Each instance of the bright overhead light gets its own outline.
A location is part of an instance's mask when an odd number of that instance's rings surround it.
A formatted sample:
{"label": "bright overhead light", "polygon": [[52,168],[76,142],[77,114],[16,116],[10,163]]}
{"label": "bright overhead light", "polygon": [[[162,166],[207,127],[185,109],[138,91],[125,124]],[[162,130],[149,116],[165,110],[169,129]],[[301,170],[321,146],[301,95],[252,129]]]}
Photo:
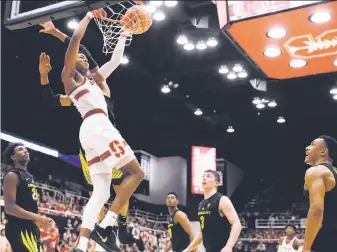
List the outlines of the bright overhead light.
{"label": "bright overhead light", "polygon": [[239,64],[235,64],[234,68],[233,66],[233,71],[235,72],[239,72],[243,71],[243,67]]}
{"label": "bright overhead light", "polygon": [[219,69],[219,73],[223,74],[227,74],[229,71],[227,67],[225,66],[221,66]]}
{"label": "bright overhead light", "polygon": [[335,95],[334,94],[333,99],[337,100],[337,95]]}
{"label": "bright overhead light", "polygon": [[163,1],[150,1],[150,4],[157,7],[161,6],[163,3]]}
{"label": "bright overhead light", "polygon": [[336,59],[333,64],[336,66],[337,66],[337,59]]}
{"label": "bright overhead light", "polygon": [[237,78],[237,76],[234,72],[230,72],[227,76],[227,78],[232,80]]}
{"label": "bright overhead light", "polygon": [[156,12],[157,8],[153,5],[149,4],[145,6],[145,8],[149,13],[153,13]]}
{"label": "bright overhead light", "polygon": [[233,133],[235,131],[233,127],[231,126],[229,126],[227,130],[228,133]]}
{"label": "bright overhead light", "polygon": [[256,108],[261,109],[265,108],[265,104],[261,103],[260,103],[256,105]]}
{"label": "bright overhead light", "polygon": [[318,12],[313,14],[309,17],[310,22],[311,21],[312,22],[321,24],[326,22],[330,20],[331,18],[331,14],[328,12]]}
{"label": "bright overhead light", "polygon": [[125,56],[123,56],[120,63],[124,65],[129,63],[129,59]]}
{"label": "bright overhead light", "polygon": [[268,31],[267,36],[274,39],[279,39],[283,37],[287,34],[286,30],[282,28],[272,28],[272,29]]}
{"label": "bright overhead light", "polygon": [[268,103],[269,101],[270,100],[264,98],[260,101],[262,101],[262,103]]}
{"label": "bright overhead light", "polygon": [[177,43],[183,45],[188,43],[188,40],[186,36],[184,35],[180,35],[177,39]]}
{"label": "bright overhead light", "polygon": [[153,14],[153,19],[157,21],[161,21],[165,19],[165,15],[162,11],[158,11]]}
{"label": "bright overhead light", "polygon": [[78,21],[74,19],[73,19],[69,21],[67,25],[68,27],[68,28],[72,29],[76,29],[78,25]]}
{"label": "bright overhead light", "polygon": [[306,64],[307,66],[307,62],[305,60],[301,59],[292,59],[289,64],[291,67],[296,68],[300,68],[305,66]]}
{"label": "bright overhead light", "polygon": [[209,38],[206,43],[208,45],[206,46],[213,47],[214,47],[218,45],[218,43],[216,39],[214,38]]}
{"label": "bright overhead light", "polygon": [[199,108],[195,110],[194,114],[198,116],[202,115],[203,113]]}
{"label": "bright overhead light", "polygon": [[200,50],[204,50],[208,47],[207,46],[203,41],[199,41],[196,46],[197,49]]}
{"label": "bright overhead light", "polygon": [[330,90],[330,94],[335,94],[333,95],[337,94],[337,88],[333,88]]}
{"label": "bright overhead light", "polygon": [[277,105],[278,104],[274,101],[272,101],[268,103],[268,106],[271,107],[276,107]]}
{"label": "bright overhead light", "polygon": [[163,86],[161,89],[161,92],[166,94],[167,93],[168,93],[172,90],[168,87],[170,86],[164,85]]}
{"label": "bright overhead light", "polygon": [[256,97],[255,97],[252,102],[254,104],[260,104],[261,102],[260,98]]}
{"label": "bright overhead light", "polygon": [[195,49],[195,47],[193,43],[188,43],[184,45],[184,49],[188,51]]}
{"label": "bright overhead light", "polygon": [[241,78],[246,78],[248,76],[247,72],[243,71],[239,73],[238,72],[238,77]]}
{"label": "bright overhead light", "polygon": [[264,55],[268,57],[272,57],[271,58],[279,56],[281,54],[281,50],[279,48],[275,47],[271,47],[267,48],[264,52]]}
{"label": "bright overhead light", "polygon": [[177,84],[176,82],[174,85],[173,83],[173,88],[178,88],[179,86],[178,82]]}
{"label": "bright overhead light", "polygon": [[284,117],[280,116],[277,120],[278,123],[285,123],[286,119],[285,121]]}
{"label": "bright overhead light", "polygon": [[165,0],[165,5],[169,7],[173,7],[177,5],[177,1],[167,0]]}

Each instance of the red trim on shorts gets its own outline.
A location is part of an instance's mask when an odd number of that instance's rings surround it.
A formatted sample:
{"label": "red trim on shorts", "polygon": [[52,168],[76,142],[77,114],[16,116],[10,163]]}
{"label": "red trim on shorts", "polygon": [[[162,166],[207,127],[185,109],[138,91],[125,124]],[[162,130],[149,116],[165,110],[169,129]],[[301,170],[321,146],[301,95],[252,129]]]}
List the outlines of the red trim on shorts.
{"label": "red trim on shorts", "polygon": [[89,161],[88,162],[88,167],[89,167],[94,164],[99,162],[103,161],[111,156],[111,152],[108,150],[99,156],[94,157],[94,158]]}
{"label": "red trim on shorts", "polygon": [[92,115],[101,113],[105,115],[106,116],[108,116],[106,112],[102,109],[96,108],[98,109],[93,109],[89,111],[84,115],[83,120],[91,116]]}
{"label": "red trim on shorts", "polygon": [[89,91],[88,89],[84,89],[80,91],[74,96],[75,101],[76,100],[77,101],[84,95],[90,92]]}

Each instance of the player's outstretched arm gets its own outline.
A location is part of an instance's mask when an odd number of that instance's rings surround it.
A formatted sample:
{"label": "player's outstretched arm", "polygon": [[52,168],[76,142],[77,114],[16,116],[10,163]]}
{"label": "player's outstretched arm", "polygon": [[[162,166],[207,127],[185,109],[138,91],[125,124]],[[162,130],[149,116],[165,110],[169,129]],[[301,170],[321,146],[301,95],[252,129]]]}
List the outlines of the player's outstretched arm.
{"label": "player's outstretched arm", "polygon": [[121,34],[118,41],[110,60],[102,66],[100,68],[96,74],[94,76],[96,83],[101,83],[107,79],[111,74],[119,65],[120,64],[123,57],[125,46],[126,40],[128,35],[126,34]]}
{"label": "player's outstretched arm", "polygon": [[220,201],[219,205],[219,209],[226,217],[232,226],[229,238],[225,246],[221,251],[223,252],[232,251],[239,237],[242,227],[240,220],[234,207],[231,201],[228,197],[224,196],[223,196]]}
{"label": "player's outstretched arm", "polygon": [[88,12],[86,16],[81,20],[79,24],[75,30],[73,35],[71,39],[66,52],[65,57],[64,67],[62,73],[62,78],[63,82],[66,82],[73,78],[74,73],[79,50],[80,41],[81,41],[84,35],[88,25],[94,14],[92,14],[101,10],[97,10],[92,12]]}
{"label": "player's outstretched arm", "polygon": [[40,81],[42,89],[42,95],[43,101],[47,104],[54,106],[70,106],[72,102],[71,103],[71,99],[68,96],[59,94],[55,95],[54,94],[49,83],[49,80],[48,75],[52,68],[50,62],[50,58],[46,53],[42,53],[40,54],[39,63]]}
{"label": "player's outstretched arm", "polygon": [[[49,21],[39,24],[44,28],[39,31],[40,33],[49,34],[57,38],[63,42],[64,42],[64,45],[68,46],[70,42],[71,38],[66,34],[61,31],[55,27],[52,21]],[[97,63],[92,56],[89,50],[82,44],[80,44],[80,46],[79,50],[87,57],[90,69],[90,71],[94,73],[98,71],[99,68]]]}

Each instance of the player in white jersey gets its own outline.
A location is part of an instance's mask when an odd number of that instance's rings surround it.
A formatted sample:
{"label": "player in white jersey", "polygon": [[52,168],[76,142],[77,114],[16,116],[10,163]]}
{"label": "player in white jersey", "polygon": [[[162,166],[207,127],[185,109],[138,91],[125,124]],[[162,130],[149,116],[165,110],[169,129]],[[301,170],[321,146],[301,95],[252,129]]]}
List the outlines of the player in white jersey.
{"label": "player in white jersey", "polygon": [[[89,66],[85,57],[79,53],[79,46],[82,38],[90,21],[97,12],[103,15],[107,14],[102,9],[90,12],[83,18],[74,32],[68,47],[65,57],[65,63],[62,73],[62,79],[64,86],[65,92],[71,99],[83,118],[79,136],[82,146],[86,153],[91,177],[93,184],[93,193],[84,210],[83,215],[80,236],[72,252],[86,252],[89,238],[91,238],[108,251],[120,251],[116,244],[116,237],[112,230],[112,228],[122,207],[130,198],[144,177],[144,173],[137,160],[132,150],[109,120],[107,114],[107,105],[102,90],[98,87],[96,83],[103,83],[119,65],[123,55],[127,34],[121,35],[115,49],[110,61],[105,64],[94,74],[88,74]],[[111,207],[105,217],[99,225],[94,226],[101,208],[108,200],[110,196],[111,172],[114,167],[121,170],[126,177],[120,185],[121,189],[117,194]]]}
{"label": "player in white jersey", "polygon": [[279,242],[279,245],[278,252],[290,252],[301,251],[299,250],[302,246],[302,242],[296,237],[297,231],[296,226],[291,224],[287,224],[285,228],[285,230],[286,236],[281,238]]}

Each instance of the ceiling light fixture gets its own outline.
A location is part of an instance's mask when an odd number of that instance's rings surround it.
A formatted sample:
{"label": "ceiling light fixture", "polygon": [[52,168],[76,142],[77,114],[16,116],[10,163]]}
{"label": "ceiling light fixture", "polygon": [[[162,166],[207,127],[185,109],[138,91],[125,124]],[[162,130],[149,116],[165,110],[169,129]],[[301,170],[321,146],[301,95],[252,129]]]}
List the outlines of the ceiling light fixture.
{"label": "ceiling light fixture", "polygon": [[167,0],[165,0],[165,5],[168,7],[173,7],[177,5],[177,1]]}
{"label": "ceiling light fixture", "polygon": [[291,67],[295,68],[299,68],[303,67],[307,65],[307,62],[305,60],[301,59],[292,59],[289,64]]}
{"label": "ceiling light fixture", "polygon": [[195,49],[195,48],[194,44],[190,43],[188,43],[184,45],[184,49],[188,51]]}
{"label": "ceiling light fixture", "polygon": [[328,12],[319,12],[315,13],[310,16],[309,15],[309,19],[311,22],[321,24],[326,22],[330,20],[331,18],[331,14]]}
{"label": "ceiling light fixture", "polygon": [[264,52],[264,55],[271,58],[279,56],[281,54],[281,50],[279,48],[275,47],[271,47],[267,48]]}
{"label": "ceiling light fixture", "polygon": [[120,63],[124,65],[129,63],[129,59],[125,56],[123,56]]}
{"label": "ceiling light fixture", "polygon": [[333,99],[337,100],[337,95],[335,95],[334,94]]}
{"label": "ceiling light fixture", "polygon": [[176,43],[177,42],[179,44],[184,45],[188,43],[188,40],[186,36],[185,35],[182,35],[178,36]]}
{"label": "ceiling light fixture", "polygon": [[149,13],[153,13],[156,12],[157,8],[154,6],[150,4],[149,4],[145,6],[145,8]]}
{"label": "ceiling light fixture", "polygon": [[195,110],[194,114],[198,116],[202,115],[203,113],[199,108]]}
{"label": "ceiling light fixture", "polygon": [[162,11],[158,11],[153,14],[153,19],[157,21],[161,21],[165,19],[165,15]]}
{"label": "ceiling light fixture", "polygon": [[231,126],[229,126],[227,130],[228,133],[233,133],[235,131],[233,127]]}
{"label": "ceiling light fixture", "polygon": [[225,66],[221,66],[219,69],[219,73],[223,74],[227,74],[229,71],[227,67]]}
{"label": "ceiling light fixture", "polygon": [[176,82],[174,85],[173,83],[173,88],[178,88],[179,86],[178,82],[177,84]]}
{"label": "ceiling light fixture", "polygon": [[74,19],[73,19],[69,21],[67,25],[68,27],[68,28],[72,29],[76,29],[78,25],[78,21]]}
{"label": "ceiling light fixture", "polygon": [[163,1],[150,1],[150,4],[157,7],[161,6],[163,3]]}
{"label": "ceiling light fixture", "polygon": [[218,45],[218,41],[216,39],[212,37],[213,38],[209,38],[206,43],[208,45],[206,46],[213,47],[214,47]]}
{"label": "ceiling light fixture", "polygon": [[285,121],[284,117],[280,116],[277,120],[278,123],[285,123],[286,119]]}
{"label": "ceiling light fixture", "polygon": [[261,109],[265,108],[265,104],[261,103],[257,104],[256,103],[256,108]]}
{"label": "ceiling light fixture", "polygon": [[260,98],[256,97],[255,97],[252,102],[254,104],[260,104],[261,102]]}
{"label": "ceiling light fixture", "polygon": [[161,89],[161,92],[166,94],[170,92],[172,90],[168,87],[170,86],[164,85],[163,86]]}
{"label": "ceiling light fixture", "polygon": [[203,41],[199,41],[196,46],[197,49],[200,50],[204,50],[208,47],[207,46]]}
{"label": "ceiling light fixture", "polygon": [[241,71],[243,72],[238,73],[238,77],[241,78],[246,78],[248,75],[246,71]]}
{"label": "ceiling light fixture", "polygon": [[267,36],[268,37],[275,39],[279,39],[283,37],[287,34],[286,30],[282,28],[272,28],[272,29],[268,31]]}
{"label": "ceiling light fixture", "polygon": [[239,64],[235,64],[233,68],[234,73],[235,72],[239,72],[243,71],[243,67]]}
{"label": "ceiling light fixture", "polygon": [[335,88],[337,87],[333,88],[330,90],[330,94],[334,94],[333,95],[337,94],[337,88]]}
{"label": "ceiling light fixture", "polygon": [[237,75],[233,72],[229,72],[229,74],[227,76],[228,79],[232,80],[237,78]]}
{"label": "ceiling light fixture", "polygon": [[270,107],[276,107],[277,105],[277,104],[274,100],[268,103],[269,108]]}

